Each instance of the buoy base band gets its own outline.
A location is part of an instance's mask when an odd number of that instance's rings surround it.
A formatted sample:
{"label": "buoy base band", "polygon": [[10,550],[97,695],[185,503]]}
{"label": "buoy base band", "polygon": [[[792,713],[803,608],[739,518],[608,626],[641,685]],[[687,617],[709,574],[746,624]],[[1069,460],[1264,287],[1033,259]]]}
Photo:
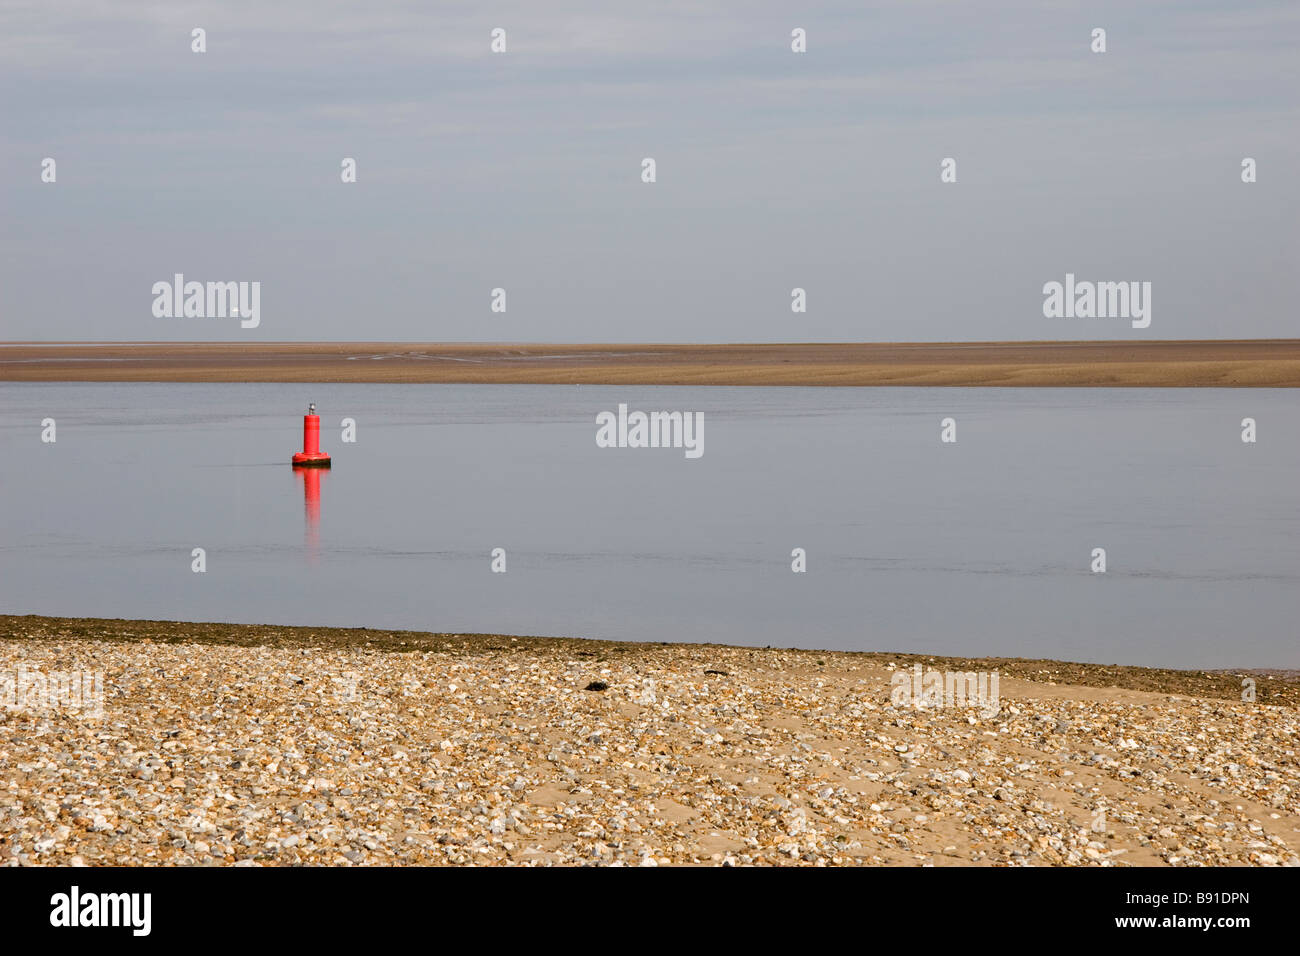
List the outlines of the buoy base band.
{"label": "buoy base band", "polygon": [[307,453],[301,452],[295,454],[292,458],[292,464],[295,466],[308,467],[322,467],[326,468],[331,467],[331,459],[327,454],[319,452],[313,453]]}

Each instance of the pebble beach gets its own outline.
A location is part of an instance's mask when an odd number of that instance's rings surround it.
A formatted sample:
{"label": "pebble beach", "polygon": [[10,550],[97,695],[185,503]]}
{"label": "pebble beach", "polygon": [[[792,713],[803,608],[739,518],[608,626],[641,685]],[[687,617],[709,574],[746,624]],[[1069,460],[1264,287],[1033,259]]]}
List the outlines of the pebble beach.
{"label": "pebble beach", "polygon": [[[0,673],[101,673],[102,712],[53,707],[0,707],[0,863],[7,865],[803,865],[1268,866],[1300,864],[1300,714],[1295,673],[1258,674],[1256,700],[1241,700],[1242,675],[1013,660],[984,660],[740,647],[155,622],[0,616]],[[1000,672],[1000,707],[994,716],[976,707],[913,707],[890,700],[893,675],[916,664]]]}

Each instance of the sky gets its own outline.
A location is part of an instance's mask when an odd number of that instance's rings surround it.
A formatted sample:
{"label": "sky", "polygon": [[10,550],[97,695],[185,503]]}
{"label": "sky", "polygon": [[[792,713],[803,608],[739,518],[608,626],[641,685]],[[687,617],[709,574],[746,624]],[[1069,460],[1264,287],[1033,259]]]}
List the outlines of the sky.
{"label": "sky", "polygon": [[[1295,337],[1294,282],[1300,251],[1300,4],[1290,2],[863,2],[575,2],[571,0],[468,2],[4,0],[0,12],[0,340],[640,342],[920,341]],[[1122,318],[1045,318],[1043,286],[1070,273],[1082,280],[1151,282],[1151,325],[1139,330]],[[260,325],[246,330],[235,318],[155,317],[152,286],[178,273],[193,281],[260,281]],[[357,183],[340,181],[343,158],[357,160]],[[1258,182],[1241,182],[1242,158],[1256,160]],[[957,182],[940,182],[940,162],[955,158]],[[193,28],[206,30],[207,53],[191,52]],[[807,31],[807,53],[791,52],[793,29]],[[505,29],[507,52],[491,52],[491,30]],[[657,182],[641,182],[643,158],[655,158]],[[806,289],[807,312],[791,311],[793,288]],[[1093,28],[1106,29],[1106,53],[1091,51]],[[56,182],[41,182],[44,158],[56,160]],[[506,312],[491,311],[494,288],[506,289]]]}

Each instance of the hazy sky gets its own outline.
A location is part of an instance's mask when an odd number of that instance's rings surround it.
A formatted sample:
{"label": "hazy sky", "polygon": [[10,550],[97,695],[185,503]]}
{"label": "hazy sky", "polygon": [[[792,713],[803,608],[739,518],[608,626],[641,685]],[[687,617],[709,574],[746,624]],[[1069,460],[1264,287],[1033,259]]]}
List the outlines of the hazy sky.
{"label": "hazy sky", "polygon": [[[833,2],[663,2],[540,0],[465,2],[2,0],[0,33],[0,339],[75,340],[769,341],[1259,337],[1300,335],[1293,281],[1300,261],[1300,4],[1289,2]],[[1070,272],[1084,279],[1152,282],[1152,327],[1137,331],[1121,319],[1044,319],[1042,285]],[[233,319],[154,318],[151,286],[179,271],[189,279],[261,281],[261,327],[249,331]],[[939,162],[956,158],[958,183],[940,184]],[[507,30],[508,53],[489,52],[491,28]],[[342,157],[358,160],[358,183],[340,182]],[[790,312],[792,287],[807,289],[808,313]],[[190,52],[192,27],[207,29],[207,53]],[[641,183],[641,158],[656,158],[658,182]],[[1092,28],[1106,28],[1108,53],[1090,52]],[[489,311],[492,288],[507,289],[508,312]],[[1240,182],[1245,156],[1258,160],[1258,183]],[[808,53],[790,52],[793,28],[807,29]],[[39,181],[45,156],[57,160],[57,183]]]}

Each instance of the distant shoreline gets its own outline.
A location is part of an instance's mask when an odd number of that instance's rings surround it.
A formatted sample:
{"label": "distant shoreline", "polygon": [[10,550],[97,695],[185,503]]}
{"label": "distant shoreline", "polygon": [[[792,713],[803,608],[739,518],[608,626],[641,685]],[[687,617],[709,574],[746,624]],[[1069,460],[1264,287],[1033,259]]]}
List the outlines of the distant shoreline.
{"label": "distant shoreline", "polygon": [[245,382],[796,386],[1114,387],[1300,387],[1300,339],[1266,340],[1005,342],[940,343],[660,344],[273,343],[269,342],[189,343],[0,343],[0,382]]}

